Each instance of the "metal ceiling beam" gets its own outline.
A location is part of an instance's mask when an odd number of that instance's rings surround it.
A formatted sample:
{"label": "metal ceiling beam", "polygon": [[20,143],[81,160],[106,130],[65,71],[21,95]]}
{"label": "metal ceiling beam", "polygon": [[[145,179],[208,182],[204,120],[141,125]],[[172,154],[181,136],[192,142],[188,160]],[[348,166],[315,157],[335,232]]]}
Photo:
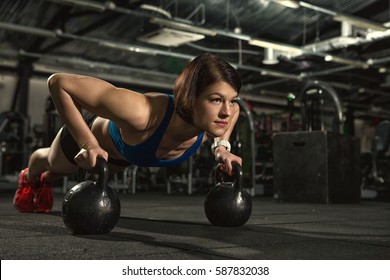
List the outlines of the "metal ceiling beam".
{"label": "metal ceiling beam", "polygon": [[292,0],[288,1],[284,1],[270,0],[271,2],[280,4],[287,7],[295,9],[301,7],[313,10],[333,17],[333,20],[343,22],[347,22],[353,25],[358,27],[380,31],[385,31],[389,28],[380,23],[363,18],[351,15],[345,13],[341,13],[330,9],[312,4],[307,2],[301,1]]}
{"label": "metal ceiling beam", "polygon": [[95,11],[99,12],[103,12],[106,11],[107,7],[106,5],[98,2],[93,1],[79,0],[45,0],[48,1],[66,5],[77,6]]}
{"label": "metal ceiling beam", "polygon": [[45,37],[49,38],[53,38],[57,36],[56,31],[48,30],[40,28],[33,27],[21,25],[11,24],[13,23],[0,22],[0,29],[3,29],[11,31],[25,33],[37,36]]}
{"label": "metal ceiling beam", "polygon": [[[118,49],[133,52],[137,52],[152,55],[160,55],[174,57],[188,60],[192,60],[195,56],[181,53],[167,51],[153,48],[149,48],[142,46],[130,44],[126,44],[108,40],[104,40],[88,36],[80,36],[68,33],[64,33],[60,30],[52,31],[49,30],[36,28],[32,31],[24,26],[13,24],[3,24],[0,21],[0,28],[31,34],[35,35],[36,32],[44,34],[54,34],[58,37],[74,40],[79,40],[97,44],[103,47]],[[342,67],[311,73],[302,73],[299,75],[295,75],[279,71],[272,70],[265,68],[248,65],[230,63],[236,68],[260,73],[260,74],[274,77],[285,78],[291,80],[301,81],[301,80],[312,77],[326,75],[337,72],[348,70],[356,67],[356,65]],[[377,62],[374,60],[372,65]],[[22,52],[21,55],[26,54]]]}
{"label": "metal ceiling beam", "polygon": [[[84,41],[96,44],[100,46],[134,52],[142,53],[150,55],[161,55],[165,56],[174,57],[187,60],[191,60],[196,56],[182,53],[167,51],[159,49],[146,47],[138,45],[132,44],[127,44],[109,40],[105,40],[85,35],[81,36],[69,33],[64,33],[62,30],[50,31],[40,28],[34,28],[35,30],[43,33],[47,33],[54,34],[59,38]],[[1,25],[2,22],[0,22],[0,28],[34,35],[29,28],[25,28],[26,26],[14,24],[7,24]],[[257,67],[246,65],[231,63],[234,67],[247,70],[262,73],[260,72],[268,70],[265,68]],[[277,72],[283,75],[283,72],[273,71],[271,72],[275,73]]]}
{"label": "metal ceiling beam", "polygon": [[[0,55],[16,58],[21,56],[31,58],[39,59],[41,60],[33,64],[35,71],[45,72],[51,74],[55,72],[63,71],[69,68],[65,65],[70,65],[78,67],[77,72],[102,77],[109,77],[109,80],[138,85],[170,89],[172,88],[173,83],[177,76],[178,75],[168,74],[161,72],[136,68],[125,66],[121,66],[100,62],[91,61],[78,58],[72,58],[55,55],[50,55],[31,52],[20,51],[18,52],[5,52],[0,49]],[[102,70],[110,71],[114,70],[121,73],[133,73],[137,75],[137,77],[130,75],[118,75],[102,72]],[[149,79],[145,79],[139,78],[140,74],[148,77],[153,76],[161,78],[165,82],[160,82]],[[5,61],[6,67],[11,65],[9,61]],[[3,61],[0,61],[0,65],[2,65]]]}
{"label": "metal ceiling beam", "polygon": [[[323,57],[325,59],[329,54],[325,52],[321,52],[309,50],[304,47],[300,47],[292,45],[275,42],[260,38],[255,38],[248,35],[222,30],[211,28],[205,28],[194,25],[169,18],[164,18],[156,17],[153,15],[132,10],[117,6],[114,2],[110,1],[105,2],[104,4],[93,1],[77,0],[45,0],[48,1],[66,5],[76,5],[85,8],[89,8],[93,10],[98,10],[99,12],[112,11],[120,13],[127,14],[149,18],[151,22],[165,26],[174,27],[178,29],[199,33],[210,36],[218,35],[240,40],[246,41],[250,44],[259,46],[263,48],[270,47],[283,52],[292,52],[295,56],[303,54]],[[332,61],[341,64],[353,65],[357,67],[368,67],[365,61],[351,60],[338,56],[332,55]],[[303,1],[293,1],[298,3],[301,7],[309,8],[334,16],[341,14],[331,10],[317,6],[311,4]],[[356,22],[359,18],[344,14],[342,14],[344,18],[353,18]],[[366,21],[361,18],[362,23]],[[384,30],[388,30],[386,26]]]}

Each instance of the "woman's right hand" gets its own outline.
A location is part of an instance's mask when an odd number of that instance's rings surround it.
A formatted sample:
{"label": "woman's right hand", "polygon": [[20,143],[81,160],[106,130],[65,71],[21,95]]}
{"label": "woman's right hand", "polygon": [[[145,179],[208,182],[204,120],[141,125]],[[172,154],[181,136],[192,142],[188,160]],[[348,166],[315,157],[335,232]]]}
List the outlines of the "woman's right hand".
{"label": "woman's right hand", "polygon": [[108,160],[108,153],[104,150],[98,145],[96,144],[92,144],[94,145],[86,145],[85,147],[81,148],[77,155],[74,158],[78,166],[84,169],[89,170],[93,169],[96,165],[96,160],[98,156],[102,157],[106,160]]}

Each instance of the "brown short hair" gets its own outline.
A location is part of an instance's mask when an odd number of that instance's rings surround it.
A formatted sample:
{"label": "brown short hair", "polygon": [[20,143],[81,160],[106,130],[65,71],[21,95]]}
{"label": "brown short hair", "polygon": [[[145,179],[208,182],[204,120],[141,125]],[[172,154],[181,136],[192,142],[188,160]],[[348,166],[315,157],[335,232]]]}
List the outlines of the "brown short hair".
{"label": "brown short hair", "polygon": [[239,94],[241,86],[241,80],[239,74],[231,65],[221,58],[210,53],[205,53],[193,59],[177,78],[173,89],[176,112],[187,122],[192,123],[192,117],[195,101],[208,86],[218,81],[223,81],[227,83]]}

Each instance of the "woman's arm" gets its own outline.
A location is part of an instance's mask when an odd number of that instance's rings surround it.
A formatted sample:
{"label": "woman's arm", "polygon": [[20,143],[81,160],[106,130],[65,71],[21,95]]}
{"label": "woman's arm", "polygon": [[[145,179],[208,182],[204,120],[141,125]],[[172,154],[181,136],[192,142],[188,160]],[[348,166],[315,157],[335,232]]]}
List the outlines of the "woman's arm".
{"label": "woman's arm", "polygon": [[53,74],[48,80],[48,87],[59,114],[75,140],[79,144],[80,149],[87,152],[80,153],[74,158],[81,167],[89,169],[95,165],[97,154],[107,159],[107,153],[101,149],[96,138],[92,133],[83,119],[81,112],[82,107],[94,114],[113,120],[119,124],[123,124],[131,125],[136,129],[140,129],[148,123],[145,113],[147,113],[149,108],[147,99],[144,95],[131,91],[114,87],[109,83],[102,80],[90,77],[70,74]]}
{"label": "woman's arm", "polygon": [[[221,145],[212,150],[216,161],[222,163],[222,168],[230,175],[232,175],[233,170],[232,163],[234,161],[238,162],[241,166],[242,164],[242,159],[236,155],[233,154],[228,151],[226,147],[222,145]],[[214,138],[214,143],[222,140],[226,140],[228,141],[233,130],[235,125],[237,122],[240,113],[239,106],[237,110],[232,118],[232,122],[230,126],[223,136]]]}

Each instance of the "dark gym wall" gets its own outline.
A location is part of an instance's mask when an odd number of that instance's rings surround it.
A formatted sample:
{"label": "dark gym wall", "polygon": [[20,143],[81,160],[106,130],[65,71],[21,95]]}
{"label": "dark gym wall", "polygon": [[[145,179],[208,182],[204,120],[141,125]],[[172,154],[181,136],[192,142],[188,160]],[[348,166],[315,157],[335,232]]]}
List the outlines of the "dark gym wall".
{"label": "dark gym wall", "polygon": [[[49,93],[47,86],[47,81],[43,78],[32,78],[29,83],[28,112],[28,116],[32,127],[36,124],[42,124],[43,119],[43,115],[45,111],[45,101]],[[0,73],[0,83],[1,95],[0,112],[3,112],[11,110],[12,102],[15,91],[18,78],[16,74],[6,73]]]}

